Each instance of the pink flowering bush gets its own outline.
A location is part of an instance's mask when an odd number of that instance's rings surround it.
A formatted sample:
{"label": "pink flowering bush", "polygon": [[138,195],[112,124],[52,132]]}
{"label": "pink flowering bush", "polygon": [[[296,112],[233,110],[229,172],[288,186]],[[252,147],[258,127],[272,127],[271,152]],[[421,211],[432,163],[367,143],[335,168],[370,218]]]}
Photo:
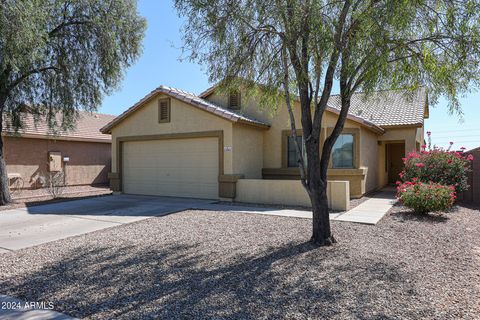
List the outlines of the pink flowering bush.
{"label": "pink flowering bush", "polygon": [[420,152],[412,152],[403,159],[405,165],[404,170],[400,173],[400,177],[403,182],[397,182],[397,197],[405,206],[413,209],[417,212],[423,213],[449,210],[455,202],[457,193],[468,189],[467,176],[473,156],[463,154],[464,147],[460,152],[450,150],[455,142],[450,142],[447,150],[435,146],[431,148],[431,132],[427,132],[428,140],[428,151],[425,144]]}
{"label": "pink flowering bush", "polygon": [[408,181],[404,183],[397,182],[397,198],[407,207],[414,209],[415,212],[422,213],[445,211],[448,211],[454,204],[456,197],[455,188],[452,186],[446,186],[435,183],[425,183],[414,181],[412,182]]}
{"label": "pink flowering bush", "polygon": [[409,154],[404,159],[405,169],[400,173],[400,177],[403,182],[411,181],[415,178],[420,182],[428,183],[431,182],[437,184],[454,187],[457,193],[468,189],[467,180],[467,175],[469,163],[474,158],[470,155],[466,156],[461,152],[440,149],[436,148],[426,151],[423,145],[422,151],[418,152],[413,152]]}

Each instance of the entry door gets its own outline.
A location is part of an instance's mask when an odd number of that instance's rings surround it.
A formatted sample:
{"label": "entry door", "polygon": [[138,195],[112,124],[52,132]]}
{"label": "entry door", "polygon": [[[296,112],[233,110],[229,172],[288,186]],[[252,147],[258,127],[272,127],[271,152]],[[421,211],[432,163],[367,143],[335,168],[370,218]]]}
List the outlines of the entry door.
{"label": "entry door", "polygon": [[399,173],[403,170],[404,166],[403,160],[401,159],[405,157],[405,143],[392,143],[388,145],[387,151],[388,167],[388,175],[389,183],[394,183],[399,180],[400,180]]}
{"label": "entry door", "polygon": [[122,168],[123,192],[130,194],[136,194],[183,197],[218,199],[218,177],[219,171],[218,138],[194,138],[190,139],[177,139],[123,142]]}

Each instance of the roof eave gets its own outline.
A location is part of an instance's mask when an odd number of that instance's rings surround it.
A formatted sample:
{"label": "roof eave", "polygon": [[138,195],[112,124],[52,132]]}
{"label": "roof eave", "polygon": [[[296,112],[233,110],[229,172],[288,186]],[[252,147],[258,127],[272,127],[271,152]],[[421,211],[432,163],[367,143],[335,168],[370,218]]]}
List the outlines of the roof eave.
{"label": "roof eave", "polygon": [[424,116],[423,114],[424,119],[428,119],[429,117],[429,108],[428,95],[426,92],[426,97],[424,111]]}
{"label": "roof eave", "polygon": [[157,88],[153,90],[148,94],[141,99],[131,107],[118,116],[105,126],[100,129],[100,132],[106,134],[111,134],[111,130],[120,122],[146,103],[151,99],[158,93],[160,92],[160,88]]}
{"label": "roof eave", "polygon": [[388,125],[381,125],[382,128],[385,129],[404,128],[419,128],[423,127],[424,124],[422,123],[415,123],[413,124],[406,124]]}
{"label": "roof eave", "polygon": [[270,129],[271,126],[266,124],[258,123],[245,120],[241,119],[239,119],[235,122],[237,123],[251,126],[262,129],[266,130]]}
{"label": "roof eave", "polygon": [[168,90],[158,87],[152,91],[143,98],[136,103],[131,107],[108,124],[100,129],[100,132],[107,134],[111,134],[112,129],[122,121],[151,100],[152,99],[159,94],[164,94],[170,97],[178,100],[182,102],[193,106],[210,114],[218,117],[227,121],[235,123],[240,123],[251,126],[266,129],[270,128],[269,125],[242,119],[235,115],[231,117],[224,116],[216,112],[212,112],[190,101],[185,100],[180,98],[176,95]]}
{"label": "roof eave", "polygon": [[[381,127],[375,124],[374,123],[359,117],[349,114],[348,113],[347,118],[348,119],[358,123],[368,128],[377,133],[381,134],[385,133],[385,130]],[[340,111],[334,108],[327,106],[326,110],[327,110],[338,115],[340,114]]]}
{"label": "roof eave", "polygon": [[207,97],[213,93],[215,91],[219,84],[217,84],[208,88],[199,94],[198,97],[202,98],[203,99]]}
{"label": "roof eave", "polygon": [[2,132],[2,136],[14,138],[40,139],[60,141],[70,141],[83,142],[102,143],[106,143],[110,144],[112,142],[111,138],[109,139],[88,138],[82,137],[60,136],[39,134],[21,133],[17,133],[17,134],[9,132]]}

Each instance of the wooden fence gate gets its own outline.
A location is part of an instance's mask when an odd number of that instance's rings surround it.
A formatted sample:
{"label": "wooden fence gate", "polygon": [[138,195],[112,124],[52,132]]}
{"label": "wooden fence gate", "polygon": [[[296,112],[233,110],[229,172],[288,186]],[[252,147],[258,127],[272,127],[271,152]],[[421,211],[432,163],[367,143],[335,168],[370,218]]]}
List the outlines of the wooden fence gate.
{"label": "wooden fence gate", "polygon": [[467,151],[466,154],[472,154],[474,158],[471,166],[471,170],[468,175],[468,185],[470,186],[468,190],[459,195],[459,200],[470,203],[480,204],[480,147]]}

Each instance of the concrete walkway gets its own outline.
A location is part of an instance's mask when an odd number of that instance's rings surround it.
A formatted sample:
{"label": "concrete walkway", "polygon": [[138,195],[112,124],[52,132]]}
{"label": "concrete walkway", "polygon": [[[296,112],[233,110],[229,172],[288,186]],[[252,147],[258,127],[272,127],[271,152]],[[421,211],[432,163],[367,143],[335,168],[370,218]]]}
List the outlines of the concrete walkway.
{"label": "concrete walkway", "polygon": [[[395,193],[395,189],[387,187],[356,207],[344,213],[330,213],[330,220],[376,225],[388,211],[396,202]],[[203,204],[195,208],[196,209],[237,213],[249,213],[276,216],[290,217],[312,219],[312,210],[281,209],[271,208],[266,207],[250,206],[239,204],[221,204],[211,203],[207,204]]]}
{"label": "concrete walkway", "polygon": [[388,211],[396,202],[395,194],[393,190],[388,189],[384,189],[383,191],[376,194],[373,197],[354,208],[334,218],[333,220],[338,221],[342,221],[359,223],[368,224],[374,225],[378,223]]}
{"label": "concrete walkway", "polygon": [[[198,206],[194,209],[217,211],[237,213],[249,213],[276,216],[290,217],[312,219],[312,210],[284,209],[253,206],[229,204],[217,204],[213,203],[211,204],[205,204]],[[330,213],[330,219],[333,219],[340,215],[339,213]]]}
{"label": "concrete walkway", "polygon": [[[0,320],[41,320],[45,319],[52,320],[70,320],[77,319],[55,311],[53,310],[54,306],[44,302],[28,302],[4,295],[0,295],[0,302],[1,306],[0,313]],[[36,304],[36,308],[31,307]]]}

